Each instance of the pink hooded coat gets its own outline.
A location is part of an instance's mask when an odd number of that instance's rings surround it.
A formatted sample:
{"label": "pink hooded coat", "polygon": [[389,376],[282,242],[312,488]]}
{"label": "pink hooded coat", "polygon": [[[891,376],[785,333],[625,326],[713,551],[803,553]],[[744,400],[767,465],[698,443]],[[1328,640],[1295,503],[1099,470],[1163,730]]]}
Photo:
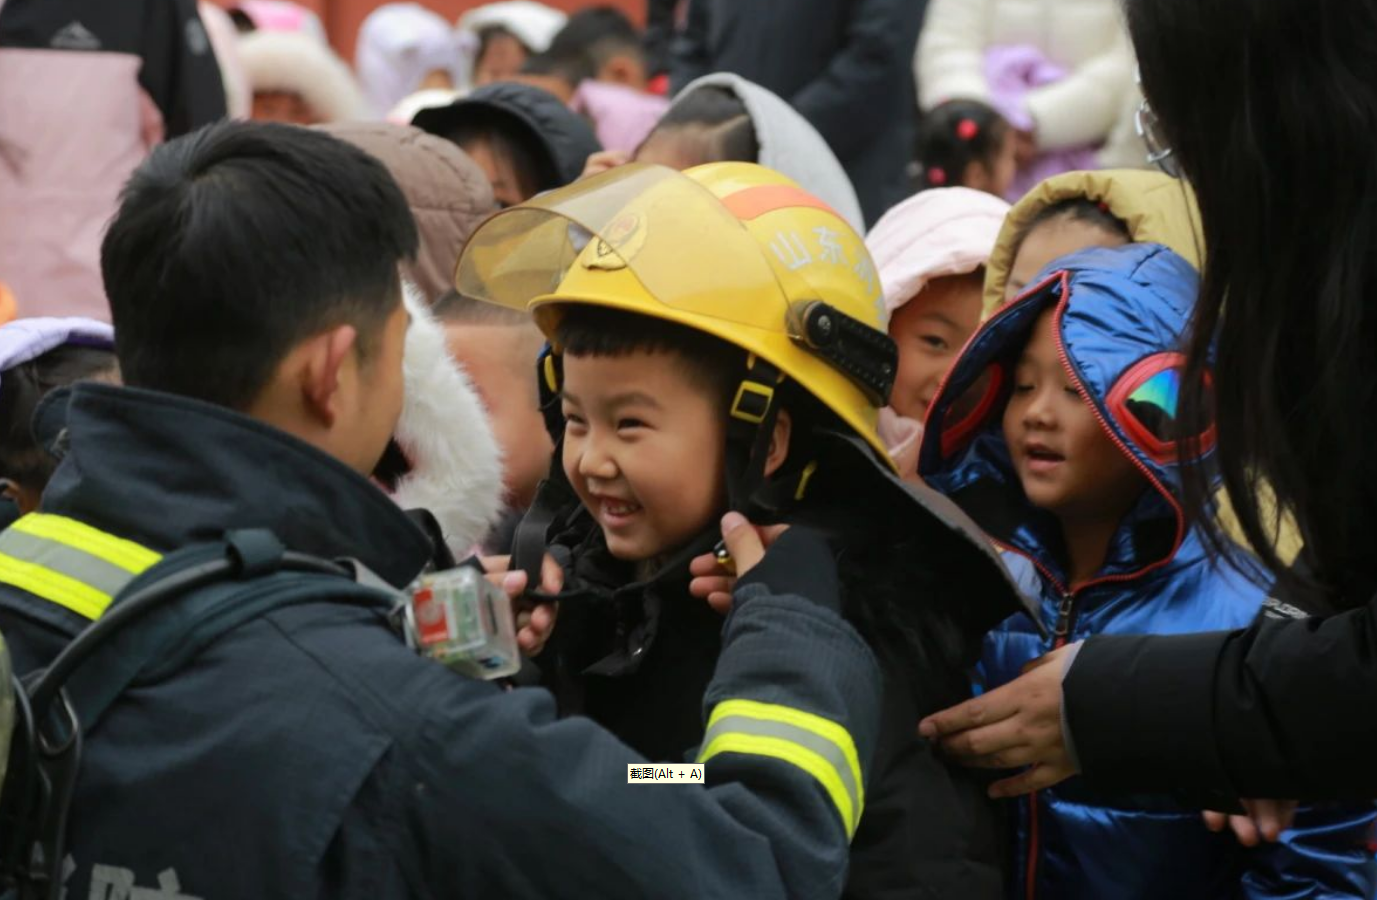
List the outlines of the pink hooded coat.
{"label": "pink hooded coat", "polygon": [[[886,307],[891,315],[919,294],[933,279],[972,273],[986,264],[994,248],[1010,206],[998,197],[963,187],[926,190],[893,207],[878,221],[865,240],[879,273]],[[888,406],[881,411],[880,433],[904,477],[916,476],[917,452],[922,433],[922,424],[900,416]]]}

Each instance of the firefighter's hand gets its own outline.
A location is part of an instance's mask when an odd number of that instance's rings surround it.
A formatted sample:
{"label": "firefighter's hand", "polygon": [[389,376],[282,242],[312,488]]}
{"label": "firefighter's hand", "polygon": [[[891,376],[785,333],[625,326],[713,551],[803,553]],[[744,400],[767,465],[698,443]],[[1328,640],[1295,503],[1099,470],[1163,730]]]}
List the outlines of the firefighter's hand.
{"label": "firefighter's hand", "polygon": [[[525,595],[528,580],[526,572],[510,572],[510,556],[481,557],[481,562],[491,582],[503,589],[513,601],[518,647],[526,657],[533,657],[540,654],[553,631],[558,613],[558,603],[533,603]],[[547,555],[543,558],[540,591],[549,594],[557,594],[563,588],[563,571],[551,556]]]}
{"label": "firefighter's hand", "polygon": [[1297,801],[1281,800],[1245,800],[1241,801],[1248,814],[1241,816],[1212,811],[1204,811],[1203,816],[1207,829],[1214,832],[1221,832],[1227,827],[1231,829],[1241,844],[1246,847],[1254,847],[1263,841],[1274,843],[1279,840],[1281,833],[1291,826],[1297,806]]}
{"label": "firefighter's hand", "polygon": [[1018,796],[1054,785],[1077,772],[1065,744],[1061,718],[1063,671],[1066,657],[1075,644],[1056,650],[1025,666],[1024,674],[1010,683],[950,709],[931,715],[920,723],[919,732],[923,737],[940,741],[944,753],[963,765],[984,768],[1030,767],[1019,774],[992,784],[988,793],[994,798]]}
{"label": "firefighter's hand", "polygon": [[724,565],[713,553],[701,555],[690,562],[690,573],[693,577],[689,587],[692,596],[706,600],[713,609],[724,616],[730,611],[734,586],[738,577],[745,574],[763,558],[765,550],[788,529],[788,525],[754,526],[738,513],[732,512],[724,516],[721,527],[724,541],[730,561]]}

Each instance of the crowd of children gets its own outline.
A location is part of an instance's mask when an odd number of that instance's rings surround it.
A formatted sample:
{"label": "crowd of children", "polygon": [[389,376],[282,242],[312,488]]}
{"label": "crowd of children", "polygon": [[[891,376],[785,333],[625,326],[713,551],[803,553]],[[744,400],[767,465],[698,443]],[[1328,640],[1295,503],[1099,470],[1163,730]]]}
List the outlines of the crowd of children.
{"label": "crowd of children", "polygon": [[[630,21],[610,8],[564,16],[536,3],[492,3],[451,24],[416,4],[387,4],[370,15],[359,36],[356,77],[292,3],[239,3],[235,65],[220,64],[228,93],[242,64],[246,113],[266,123],[223,123],[163,145],[133,178],[100,259],[115,321],[30,316],[44,304],[7,292],[0,332],[0,473],[7,502],[0,541],[0,619],[22,665],[47,665],[54,636],[79,630],[67,616],[92,596],[118,604],[127,580],[214,526],[275,527],[214,487],[197,486],[197,528],[182,529],[173,497],[160,524],[119,531],[136,511],[102,512],[128,494],[106,485],[101,436],[156,446],[161,427],[138,425],[170,393],[189,433],[166,437],[168,452],[217,452],[212,464],[175,466],[179,478],[223,470],[251,481],[233,437],[265,452],[266,486],[317,465],[321,487],[310,503],[258,496],[295,536],[342,510],[305,551],[354,550],[353,518],[382,495],[398,552],[378,575],[403,590],[423,571],[478,565],[514,596],[525,663],[513,694],[543,697],[501,724],[514,739],[506,775],[530,763],[542,836],[601,828],[635,843],[657,824],[637,802],[582,822],[610,781],[543,793],[560,765],[531,746],[554,735],[579,778],[624,762],[703,763],[719,783],[710,803],[666,808],[676,827],[744,844],[698,885],[681,869],[666,873],[666,897],[749,883],[774,851],[781,896],[873,898],[1369,898],[1377,895],[1374,803],[1305,803],[1276,842],[1223,832],[1199,805],[1168,793],[1114,793],[1078,777],[1023,797],[1005,797],[1007,780],[1030,760],[1008,754],[1001,777],[958,765],[918,732],[918,721],[1011,682],[1049,653],[1095,635],[1175,634],[1244,628],[1264,617],[1304,618],[1249,552],[1222,492],[1203,523],[1188,516],[1187,469],[1216,493],[1214,424],[1183,433],[1182,392],[1210,395],[1213,375],[1183,386],[1189,328],[1208,251],[1192,187],[1164,172],[1094,167],[1147,147],[1133,129],[1132,51],[1120,27],[1098,28],[1076,47],[1032,46],[1014,0],[987,4],[1001,24],[977,40],[962,0],[933,0],[916,65],[925,108],[911,169],[916,191],[873,222],[829,140],[789,101],[736,73],[705,74],[668,99]],[[418,764],[434,740],[460,747],[467,718],[439,702],[428,714],[457,717],[432,734],[387,704],[446,687],[366,645],[382,686],[347,746],[373,766],[326,800],[338,832],[307,840],[326,885],[401,885],[421,896],[478,884],[535,897],[550,880],[501,863],[508,827],[452,870],[424,853],[383,877],[370,867],[390,842],[337,845],[380,808],[408,835],[437,773]],[[134,293],[165,294],[178,285],[204,292],[206,321],[226,331],[214,354],[165,348]],[[339,647],[288,614],[271,637],[336,671]],[[109,740],[123,736],[116,704],[95,785],[75,802],[120,805]],[[242,250],[266,296],[211,309]],[[76,826],[76,850],[95,897],[106,850],[126,846]],[[329,258],[358,283],[293,254],[322,243],[334,216],[350,243]],[[225,774],[190,751],[168,751],[172,785]],[[608,896],[642,896],[654,873],[606,866]],[[1266,552],[1289,563],[1301,549],[1293,522],[1278,515]],[[595,891],[602,845],[592,838],[569,889]],[[326,175],[307,160],[362,179],[330,202]],[[331,717],[348,706],[333,688],[307,691]],[[207,896],[217,885],[193,877],[187,849],[180,889]],[[178,388],[199,365],[219,367],[203,391]],[[369,805],[400,784],[418,806]],[[114,474],[156,477],[113,449]],[[236,340],[269,350],[240,370]],[[138,766],[141,789],[159,790],[157,764]],[[496,815],[491,797],[454,815]],[[1077,15],[1103,17],[1111,4],[1085,3]],[[63,500],[42,500],[56,470]],[[94,565],[116,585],[82,582]],[[284,216],[303,197],[321,209]],[[297,241],[288,224],[323,232]]]}

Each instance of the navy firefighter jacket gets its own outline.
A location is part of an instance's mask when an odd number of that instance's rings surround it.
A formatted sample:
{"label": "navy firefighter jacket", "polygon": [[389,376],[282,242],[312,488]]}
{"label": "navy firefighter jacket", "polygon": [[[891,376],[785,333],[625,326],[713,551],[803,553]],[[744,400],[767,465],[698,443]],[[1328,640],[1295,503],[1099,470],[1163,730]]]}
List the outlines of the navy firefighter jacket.
{"label": "navy firefighter jacket", "polygon": [[[64,857],[65,893],[72,897],[307,898],[832,898],[840,892],[877,737],[881,682],[874,655],[837,612],[840,602],[824,576],[803,597],[751,577],[737,584],[735,607],[724,626],[721,656],[701,707],[716,746],[702,755],[706,783],[648,788],[631,781],[628,766],[645,760],[587,719],[557,720],[549,693],[470,680],[410,650],[389,624],[389,610],[325,598],[270,610],[197,647],[186,647],[138,675],[87,733]],[[384,493],[334,458],[257,420],[202,402],[151,391],[91,384],[44,401],[65,404],[65,454],[40,509],[0,533],[0,623],[18,675],[33,672],[119,597],[119,588],[179,547],[218,539],[225,528],[270,528],[287,548],[325,558],[355,558],[394,587],[405,587],[431,556],[430,541]]]}

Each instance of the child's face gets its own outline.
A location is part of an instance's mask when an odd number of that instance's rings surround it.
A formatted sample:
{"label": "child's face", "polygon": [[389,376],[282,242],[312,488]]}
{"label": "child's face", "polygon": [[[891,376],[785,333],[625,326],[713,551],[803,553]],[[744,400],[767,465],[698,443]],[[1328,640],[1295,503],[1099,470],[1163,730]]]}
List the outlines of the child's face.
{"label": "child's face", "polygon": [[993,159],[988,162],[977,160],[968,163],[962,178],[962,185],[971,189],[983,191],[1002,198],[1009,194],[1017,173],[1017,146],[1014,129],[1009,128]]}
{"label": "child's face", "polygon": [[482,170],[492,186],[494,198],[502,209],[524,202],[534,193],[528,190],[523,183],[520,173],[509,157],[495,150],[491,142],[484,138],[475,138],[465,142],[461,147]]}
{"label": "child's face", "polygon": [[1004,299],[1006,303],[1015,297],[1047,266],[1056,260],[1081,250],[1094,247],[1113,248],[1125,246],[1127,242],[1122,236],[1090,223],[1065,217],[1059,217],[1043,223],[1035,228],[1026,235],[1011,266]]}
{"label": "child's face", "polygon": [[563,411],[567,420],[563,450],[563,468],[583,504],[601,525],[610,552],[619,559],[637,562],[654,559],[679,548],[703,531],[723,511],[725,503],[725,419],[718,400],[683,374],[678,358],[672,353],[635,352],[621,357],[564,357]]}
{"label": "child's face", "polygon": [[1066,520],[1099,521],[1120,519],[1132,507],[1148,483],[1142,474],[1109,437],[1096,418],[1089,402],[1075,390],[1057,352],[1054,330],[1054,313],[1050,310],[1041,315],[1016,368],[1013,391],[1003,417],[1003,431],[1015,469],[1030,502]]}
{"label": "child's face", "polygon": [[540,411],[535,365],[544,339],[534,325],[489,325],[451,324],[446,327],[448,349],[469,375],[487,410],[492,428],[503,454],[504,483],[510,503],[517,508],[527,508],[533,500],[539,483],[548,473],[554,448]]}
{"label": "child's face", "polygon": [[260,91],[253,95],[250,115],[252,119],[259,121],[268,121],[307,126],[319,124],[322,120],[300,95],[292,92],[278,91]]}
{"label": "child's face", "polygon": [[891,404],[900,415],[922,422],[939,384],[960,350],[979,324],[982,305],[982,283],[979,275],[939,278],[931,282],[913,299],[894,313],[889,330],[899,349],[899,368],[891,397]]}
{"label": "child's face", "polygon": [[490,36],[474,64],[473,81],[476,87],[506,79],[519,73],[528,56],[526,48],[517,38],[510,34],[499,33]]}

